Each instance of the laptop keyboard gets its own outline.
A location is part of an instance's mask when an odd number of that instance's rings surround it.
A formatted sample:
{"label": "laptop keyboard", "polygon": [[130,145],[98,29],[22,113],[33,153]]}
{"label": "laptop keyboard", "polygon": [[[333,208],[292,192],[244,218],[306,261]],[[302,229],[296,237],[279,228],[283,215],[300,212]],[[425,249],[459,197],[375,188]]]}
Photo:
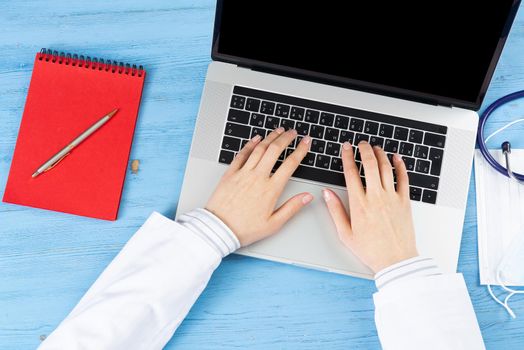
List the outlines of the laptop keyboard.
{"label": "laptop keyboard", "polygon": [[[362,140],[383,148],[391,161],[393,154],[397,153],[401,155],[407,167],[409,179],[411,200],[435,204],[437,199],[439,183],[447,131],[447,127],[439,125],[310,100],[243,87],[235,85],[232,96],[219,157],[219,163],[230,164],[236,154],[249,139],[257,135],[264,136],[281,125],[287,130],[293,128],[297,130],[299,136],[281,155],[274,169],[275,171],[292,151],[304,135],[312,136],[310,151],[292,176],[337,186],[345,186],[341,156],[341,143],[348,141],[355,146]],[[362,181],[365,187],[365,177],[360,155],[357,148],[353,146]]]}

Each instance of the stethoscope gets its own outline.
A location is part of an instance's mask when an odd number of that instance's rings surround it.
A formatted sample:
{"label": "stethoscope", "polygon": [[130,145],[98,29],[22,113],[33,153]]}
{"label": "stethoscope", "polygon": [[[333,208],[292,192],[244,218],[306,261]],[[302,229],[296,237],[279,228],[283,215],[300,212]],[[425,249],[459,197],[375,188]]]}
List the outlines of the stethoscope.
{"label": "stethoscope", "polygon": [[[488,150],[486,143],[489,138],[485,139],[484,134],[484,130],[487,120],[496,109],[505,104],[520,98],[524,97],[524,90],[507,95],[501,98],[492,103],[481,115],[478,128],[477,139],[480,151],[488,163],[497,171],[503,175],[508,177],[514,180],[520,184],[524,185],[524,175],[516,173],[511,170],[510,158],[511,150],[511,145],[509,141],[504,141],[501,146],[501,149],[505,158],[506,167],[503,167],[491,154]],[[523,120],[520,119],[509,124],[498,130],[490,136],[490,137],[510,126]]]}

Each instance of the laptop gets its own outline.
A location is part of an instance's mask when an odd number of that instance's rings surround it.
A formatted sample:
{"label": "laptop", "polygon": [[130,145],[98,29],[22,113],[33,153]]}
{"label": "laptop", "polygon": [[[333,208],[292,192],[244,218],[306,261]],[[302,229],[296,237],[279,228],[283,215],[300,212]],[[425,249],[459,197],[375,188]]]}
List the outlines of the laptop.
{"label": "laptop", "polygon": [[[178,207],[177,215],[205,205],[220,178],[241,147],[254,135],[264,135],[279,126],[296,129],[299,136],[308,135],[312,137],[311,149],[282,194],[281,201],[306,190],[317,198],[288,223],[278,234],[239,250],[238,254],[365,278],[373,278],[373,272],[365,266],[338,240],[334,225],[321,196],[321,190],[328,186],[347,202],[347,195],[340,156],[340,145],[346,140],[356,145],[361,139],[382,147],[390,155],[400,153],[408,168],[411,201],[419,253],[434,258],[444,271],[455,272],[457,267],[478,119],[477,111],[480,107],[520,2],[512,0],[425,3],[421,2],[344,2],[246,1],[218,0],[212,46],[212,61],[209,65]],[[280,163],[296,147],[294,142],[280,157]],[[360,164],[358,151],[355,160]]]}

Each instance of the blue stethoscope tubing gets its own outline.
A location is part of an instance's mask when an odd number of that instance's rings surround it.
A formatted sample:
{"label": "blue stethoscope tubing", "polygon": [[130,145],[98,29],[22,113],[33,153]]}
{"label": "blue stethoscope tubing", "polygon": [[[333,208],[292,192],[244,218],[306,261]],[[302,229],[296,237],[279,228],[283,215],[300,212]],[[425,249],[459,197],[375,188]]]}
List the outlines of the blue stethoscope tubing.
{"label": "blue stethoscope tubing", "polygon": [[[477,135],[477,141],[481,152],[484,157],[489,164],[497,171],[503,175],[512,178],[509,173],[510,169],[504,167],[499,163],[495,159],[488,150],[485,142],[484,133],[484,128],[487,121],[493,112],[500,107],[505,104],[520,98],[524,98],[524,89],[510,94],[503,97],[499,99],[494,102],[484,111],[480,117]],[[524,175],[512,172],[513,178],[517,179],[520,183],[524,181]],[[509,165],[509,162],[506,163]]]}

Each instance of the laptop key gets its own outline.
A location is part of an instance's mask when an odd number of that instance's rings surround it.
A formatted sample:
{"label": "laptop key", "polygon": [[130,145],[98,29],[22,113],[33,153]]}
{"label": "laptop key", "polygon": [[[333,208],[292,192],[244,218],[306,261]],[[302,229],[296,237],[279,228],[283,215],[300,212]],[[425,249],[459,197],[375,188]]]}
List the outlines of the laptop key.
{"label": "laptop key", "polygon": [[350,130],[360,132],[363,130],[364,122],[363,120],[355,118],[351,118],[349,128]]}
{"label": "laptop key", "polygon": [[412,156],[414,147],[414,145],[410,143],[405,142],[401,142],[400,145],[399,150],[399,154],[403,155]]}
{"label": "laptop key", "polygon": [[224,136],[222,143],[222,149],[233,151],[239,151],[240,149],[240,139],[226,136]]}
{"label": "laptop key", "polygon": [[289,116],[289,114],[290,106],[281,104],[277,104],[275,112],[275,116],[279,117],[288,118]]}
{"label": "laptop key", "polygon": [[275,103],[273,102],[266,101],[262,101],[260,111],[260,113],[263,113],[269,115],[273,115],[275,107]]}
{"label": "laptop key", "polygon": [[337,115],[335,118],[334,128],[335,127],[339,129],[347,129],[349,125],[349,117],[344,116],[340,115]]}
{"label": "laptop key", "polygon": [[355,145],[358,145],[362,140],[369,142],[369,135],[362,134],[360,133],[356,133],[355,138]]}
{"label": "laptop key", "polygon": [[233,161],[234,157],[234,152],[229,151],[225,150],[221,150],[219,156],[219,162],[225,164],[229,164]]}
{"label": "laptop key", "polygon": [[408,172],[409,181],[410,185],[435,190],[439,189],[438,188],[439,182],[439,178],[430,175],[426,175],[414,172]]}
{"label": "laptop key", "polygon": [[339,135],[339,130],[332,128],[327,127],[325,132],[324,139],[330,141],[338,141]]}
{"label": "laptop key", "polygon": [[244,148],[244,146],[250,141],[246,139],[242,139],[241,142],[241,149]]}
{"label": "laptop key", "polygon": [[333,126],[334,120],[334,114],[330,113],[322,112],[320,115],[319,124],[327,126]]}
{"label": "laptop key", "polygon": [[311,141],[311,145],[310,150],[313,152],[320,153],[324,153],[325,149],[325,141],[320,140],[316,139],[314,139]]}
{"label": "laptop key", "polygon": [[398,151],[399,142],[394,140],[388,139],[386,139],[384,147],[384,149],[386,152],[397,153]]}
{"label": "laptop key", "polygon": [[427,132],[425,135],[424,139],[424,143],[425,145],[437,147],[444,148],[445,144],[445,139],[446,139],[444,135],[440,135]]}
{"label": "laptop key", "polygon": [[244,124],[248,124],[249,122],[250,117],[250,113],[246,111],[239,110],[231,108],[228,113],[228,121]]}
{"label": "laptop key", "polygon": [[354,132],[342,130],[340,131],[339,142],[342,143],[346,142],[353,143],[354,137]]}
{"label": "laptop key", "polygon": [[305,115],[305,121],[307,122],[314,123],[314,124],[318,123],[319,119],[320,112],[313,110],[311,110],[307,109]]}
{"label": "laptop key", "polygon": [[432,163],[430,171],[431,175],[439,176],[441,171],[443,155],[443,150],[438,148],[431,148],[429,154],[429,159]]}
{"label": "laptop key", "polygon": [[256,113],[252,113],[251,116],[250,121],[250,125],[258,127],[264,127],[265,116],[261,114]]}
{"label": "laptop key", "polygon": [[302,121],[304,118],[305,109],[303,108],[297,107],[293,107],[291,108],[290,117],[291,119],[298,120]]}
{"label": "laptop key", "polygon": [[248,139],[250,138],[251,128],[250,126],[242,125],[228,122],[226,125],[225,131],[225,135],[238,137]]}
{"label": "laptop key", "polygon": [[395,139],[399,140],[403,140],[403,141],[407,140],[409,131],[407,128],[399,127],[397,127],[399,126],[395,127],[394,136]]}
{"label": "laptop key", "polygon": [[425,160],[419,159],[418,159],[416,163],[416,169],[414,169],[418,172],[426,174],[429,173],[430,167],[430,162]]}
{"label": "laptop key", "polygon": [[295,128],[295,121],[288,119],[281,119],[280,127],[281,125],[286,131]]}
{"label": "laptop key", "polygon": [[378,133],[379,125],[378,123],[369,121],[366,121],[364,129],[364,132],[367,134],[375,135]]}
{"label": "laptop key", "polygon": [[337,157],[333,157],[332,156],[330,169],[335,171],[339,171],[342,172],[343,170],[343,168],[342,159]]}
{"label": "laptop key", "polygon": [[234,95],[233,94],[231,101],[230,107],[241,109],[244,109],[245,102],[246,98],[242,96]]}
{"label": "laptop key", "polygon": [[340,156],[340,144],[338,143],[328,142],[326,146],[326,148],[325,153],[331,156],[336,156],[336,157]]}
{"label": "laptop key", "polygon": [[369,142],[371,146],[378,146],[382,148],[383,148],[384,142],[384,138],[383,138],[376,136],[371,136]]}
{"label": "laptop key", "polygon": [[310,124],[302,122],[297,122],[295,126],[295,128],[298,134],[301,135],[308,135],[310,126]]}
{"label": "laptop key", "polygon": [[317,153],[315,166],[318,167],[326,169],[329,169],[331,159],[329,156],[320,154],[318,154]]}
{"label": "laptop key", "polygon": [[254,127],[253,127],[250,138],[252,138],[256,136],[256,135],[260,135],[263,139],[266,135],[266,130],[262,128]]}
{"label": "laptop key", "polygon": [[422,131],[414,130],[410,130],[409,135],[409,141],[415,143],[422,143],[423,139],[423,133]]}
{"label": "laptop key", "polygon": [[311,125],[309,136],[316,138],[322,139],[324,134],[324,128],[323,126],[315,125]]}
{"label": "laptop key", "polygon": [[276,117],[268,116],[267,115],[266,120],[264,127],[267,129],[273,130],[279,127],[280,125],[280,118]]}
{"label": "laptop key", "polygon": [[393,126],[385,124],[381,124],[379,130],[379,136],[387,138],[391,138],[393,135]]}
{"label": "laptop key", "polygon": [[259,109],[261,101],[257,99],[249,98],[248,97],[246,103],[245,108],[246,110],[254,112],[259,112]]}
{"label": "laptop key", "polygon": [[297,169],[292,176],[295,177],[325,183],[338,186],[346,186],[344,175],[343,173],[335,172],[318,168],[305,166],[301,165]]}
{"label": "laptop key", "polygon": [[422,196],[422,189],[420,188],[410,186],[409,188],[410,190],[410,199],[416,201],[420,201]]}
{"label": "laptop key", "polygon": [[301,162],[301,164],[304,164],[310,166],[314,166],[315,164],[316,158],[316,154],[311,152],[308,152],[304,158]]}
{"label": "laptop key", "polygon": [[410,171],[414,171],[415,169],[415,164],[416,160],[414,158],[403,156],[402,158],[405,164],[407,170]]}
{"label": "laptop key", "polygon": [[416,145],[414,151],[414,156],[418,158],[422,158],[425,159],[429,156],[428,155],[429,148],[425,146],[420,145]]}
{"label": "laptop key", "polygon": [[425,189],[422,196],[422,202],[423,202],[431,204],[435,204],[436,203],[437,193],[438,192],[426,189]]}

